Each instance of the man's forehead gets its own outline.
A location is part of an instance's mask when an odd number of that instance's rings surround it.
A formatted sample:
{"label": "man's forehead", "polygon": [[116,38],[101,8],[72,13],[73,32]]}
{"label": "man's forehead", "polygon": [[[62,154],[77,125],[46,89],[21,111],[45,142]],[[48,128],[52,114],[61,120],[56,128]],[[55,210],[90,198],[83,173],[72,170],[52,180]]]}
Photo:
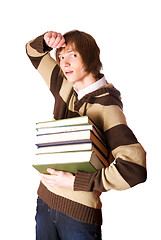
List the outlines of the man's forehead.
{"label": "man's forehead", "polygon": [[62,49],[59,53],[59,55],[64,54],[70,51],[76,51],[76,49],[74,43],[69,43],[65,46],[67,47],[62,48]]}

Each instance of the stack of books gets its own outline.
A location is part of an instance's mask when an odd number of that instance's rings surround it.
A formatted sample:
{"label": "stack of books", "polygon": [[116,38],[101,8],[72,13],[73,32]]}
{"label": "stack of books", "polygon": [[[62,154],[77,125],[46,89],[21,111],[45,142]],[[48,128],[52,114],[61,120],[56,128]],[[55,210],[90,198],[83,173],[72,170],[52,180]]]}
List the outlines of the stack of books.
{"label": "stack of books", "polygon": [[102,168],[109,166],[108,157],[108,149],[105,143],[103,134],[99,130],[95,125],[89,118],[88,116],[83,116],[81,117],[71,118],[51,121],[41,122],[36,123],[36,129],[37,133],[36,140],[36,145],[37,147],[33,167],[37,169],[39,172],[48,174],[47,168],[52,168],[56,170],[59,170],[73,173],[74,174],[78,171],[95,172]]}

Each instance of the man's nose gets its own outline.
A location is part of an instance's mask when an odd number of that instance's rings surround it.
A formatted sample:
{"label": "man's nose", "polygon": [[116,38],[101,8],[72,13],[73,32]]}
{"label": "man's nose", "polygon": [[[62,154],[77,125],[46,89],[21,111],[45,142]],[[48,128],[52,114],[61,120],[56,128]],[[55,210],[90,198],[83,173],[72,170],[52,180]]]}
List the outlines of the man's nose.
{"label": "man's nose", "polygon": [[64,68],[65,67],[69,67],[71,65],[69,59],[67,58],[66,57],[63,61]]}
{"label": "man's nose", "polygon": [[71,64],[69,62],[65,62],[64,65],[65,67],[69,67]]}

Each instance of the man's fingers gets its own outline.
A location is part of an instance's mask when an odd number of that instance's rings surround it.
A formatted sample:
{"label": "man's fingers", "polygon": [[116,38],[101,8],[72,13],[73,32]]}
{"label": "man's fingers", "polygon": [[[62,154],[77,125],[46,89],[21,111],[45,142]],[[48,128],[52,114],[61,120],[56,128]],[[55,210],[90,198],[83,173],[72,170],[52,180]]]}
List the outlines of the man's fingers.
{"label": "man's fingers", "polygon": [[45,33],[44,37],[46,37],[51,38],[52,35],[52,31],[48,31],[50,32]]}
{"label": "man's fingers", "polygon": [[44,36],[44,39],[47,45],[48,45],[52,36],[52,31],[47,32]]}
{"label": "man's fingers", "polygon": [[49,38],[48,45],[53,48],[54,48],[54,43],[56,39],[56,37],[52,36],[53,37]]}
{"label": "man's fingers", "polygon": [[74,182],[75,178],[73,174],[72,173],[60,171],[48,168],[47,171],[52,175],[44,174],[39,173],[39,174],[41,178],[41,180],[48,184],[52,186],[65,187],[69,187],[67,188],[73,189]]}
{"label": "man's fingers", "polygon": [[59,172],[53,169],[47,169],[47,171],[52,175],[44,174],[39,173],[40,176],[42,181],[46,182],[48,185],[55,186],[57,185],[57,180],[58,174],[57,176],[56,172]]}
{"label": "man's fingers", "polygon": [[52,48],[56,48],[60,41],[61,41],[61,37],[59,36],[58,35],[55,39],[55,40],[52,45]]}
{"label": "man's fingers", "polygon": [[59,33],[58,33],[54,42],[53,47],[54,48],[60,48],[65,42],[65,40],[63,36]]}
{"label": "man's fingers", "polygon": [[56,48],[65,47],[66,47],[64,36],[58,44],[57,44]]}
{"label": "man's fingers", "polygon": [[44,39],[47,45],[52,48],[57,48],[64,47],[66,46],[64,37],[59,33],[51,31],[47,32],[44,36]]}
{"label": "man's fingers", "polygon": [[51,174],[57,175],[57,174],[59,171],[49,168],[48,167],[47,172],[49,172]]}

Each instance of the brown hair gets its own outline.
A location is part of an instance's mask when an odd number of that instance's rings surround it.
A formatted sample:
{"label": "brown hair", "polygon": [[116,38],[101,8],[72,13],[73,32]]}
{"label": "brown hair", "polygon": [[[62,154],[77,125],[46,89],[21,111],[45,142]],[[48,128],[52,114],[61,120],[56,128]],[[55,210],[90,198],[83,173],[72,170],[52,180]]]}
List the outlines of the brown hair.
{"label": "brown hair", "polygon": [[[78,31],[79,30],[75,30],[68,32],[63,35],[64,36],[66,45],[70,44],[74,44],[76,52],[77,51],[78,51],[82,59],[84,67],[86,72],[91,73],[92,73],[95,78],[98,79],[100,78],[100,71],[102,67],[102,64],[100,60],[100,50],[94,38],[90,35],[84,32]],[[59,55],[63,48],[60,48],[56,50],[56,58],[58,65],[60,62]],[[62,70],[61,73],[62,75]]]}

